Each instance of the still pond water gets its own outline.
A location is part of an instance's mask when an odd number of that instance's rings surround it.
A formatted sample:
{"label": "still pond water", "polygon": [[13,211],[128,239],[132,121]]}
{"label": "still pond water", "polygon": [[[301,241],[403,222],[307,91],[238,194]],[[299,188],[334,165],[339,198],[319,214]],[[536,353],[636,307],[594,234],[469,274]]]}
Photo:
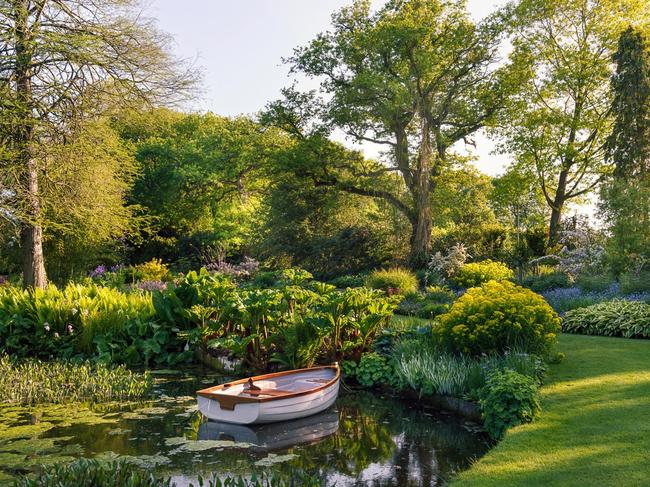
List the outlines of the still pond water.
{"label": "still pond water", "polygon": [[208,422],[197,412],[194,390],[230,379],[193,370],[181,372],[160,371],[156,375],[154,400],[145,403],[115,404],[90,407],[78,406],[47,406],[31,408],[0,405],[0,485],[10,484],[15,475],[28,472],[40,466],[87,456],[108,460],[124,458],[173,478],[179,487],[195,482],[198,475],[211,476],[212,471],[221,474],[249,474],[253,471],[268,470],[286,473],[299,469],[318,473],[328,485],[415,486],[444,485],[446,480],[457,471],[464,469],[489,449],[489,442],[476,425],[433,410],[409,404],[399,399],[360,391],[343,391],[334,407],[318,415],[293,421],[253,427],[237,426]]}

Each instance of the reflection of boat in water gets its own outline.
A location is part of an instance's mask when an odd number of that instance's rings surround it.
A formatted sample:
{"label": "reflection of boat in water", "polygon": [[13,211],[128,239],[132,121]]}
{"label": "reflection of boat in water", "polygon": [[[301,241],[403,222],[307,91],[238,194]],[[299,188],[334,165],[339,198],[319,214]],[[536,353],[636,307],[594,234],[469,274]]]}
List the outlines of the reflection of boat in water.
{"label": "reflection of boat in water", "polygon": [[314,442],[338,432],[338,411],[330,410],[315,415],[295,420],[277,423],[253,426],[246,426],[229,423],[207,421],[200,426],[198,433],[198,440],[228,440],[253,444],[261,448],[270,450],[290,447],[294,445]]}
{"label": "reflection of boat in water", "polygon": [[330,366],[308,368],[262,375],[239,380],[197,391],[198,407],[202,414],[215,421],[243,424],[267,423],[290,420],[308,416],[325,410],[335,402],[339,391],[340,370],[337,364]]}

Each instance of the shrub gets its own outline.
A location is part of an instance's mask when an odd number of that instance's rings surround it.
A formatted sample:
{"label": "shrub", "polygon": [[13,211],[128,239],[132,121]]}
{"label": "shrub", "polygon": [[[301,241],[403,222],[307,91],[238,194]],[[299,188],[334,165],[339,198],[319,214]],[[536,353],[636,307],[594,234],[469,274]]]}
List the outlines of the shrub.
{"label": "shrub", "polygon": [[446,286],[427,286],[426,289],[426,298],[433,302],[447,304],[451,304],[456,298],[456,294],[452,291]]}
{"label": "shrub", "polygon": [[569,287],[571,284],[568,273],[558,271],[554,271],[554,272],[538,275],[531,275],[524,278],[522,284],[523,286],[527,287],[536,292],[540,292],[558,288],[562,288]]}
{"label": "shrub", "polygon": [[541,357],[516,350],[500,355],[490,355],[478,357],[456,356],[438,352],[429,336],[419,334],[402,340],[396,343],[392,351],[392,356],[395,363],[395,371],[398,381],[423,394],[438,394],[464,398],[476,402],[479,397],[479,391],[486,383],[487,377],[494,372],[510,369],[539,381],[543,378],[546,372],[546,365]]}
{"label": "shrub", "polygon": [[489,259],[485,261],[465,264],[460,268],[452,280],[458,287],[466,288],[475,287],[492,280],[496,281],[509,280],[515,276],[513,272],[505,263],[493,261]]}
{"label": "shrub", "polygon": [[147,262],[134,266],[133,271],[135,281],[169,281],[172,279],[172,275],[167,265],[163,263],[161,259],[155,259],[155,258]]}
{"label": "shrub", "polygon": [[538,397],[538,385],[537,380],[509,369],[495,371],[490,374],[485,385],[479,392],[481,406],[484,418],[484,426],[489,435],[496,439],[502,438],[509,427],[532,421],[539,412],[540,408]]}
{"label": "shrub", "polygon": [[529,353],[546,354],[556,341],[556,335],[560,330],[560,318],[542,297],[527,289],[506,281],[499,282],[491,281],[478,288],[471,288],[453,304],[448,312],[438,317],[438,326],[433,330],[443,348],[453,353],[465,353],[473,355],[490,354],[501,354],[511,349],[518,348]]}
{"label": "shrub", "polygon": [[425,278],[428,283],[441,283],[454,276],[465,263],[469,256],[465,247],[463,244],[455,244],[444,256],[440,251],[432,256],[427,266]]}
{"label": "shrub", "polygon": [[587,307],[568,311],[563,318],[563,330],[570,333],[607,336],[619,336],[627,338],[650,338],[650,305],[642,302],[622,300],[612,300]]}
{"label": "shrub", "polygon": [[100,364],[85,363],[51,362],[47,363],[32,359],[24,361],[16,361],[6,356],[0,356],[0,394],[3,402],[25,404],[78,402],[86,401],[95,402],[138,399],[147,396],[150,392],[153,382],[148,372],[140,373],[133,372],[122,366],[110,367]]}
{"label": "shrub", "polygon": [[605,275],[595,275],[583,274],[576,279],[576,283],[579,288],[583,291],[588,292],[600,292],[605,291],[610,288],[613,283],[613,279],[609,276]]}
{"label": "shrub", "polygon": [[337,277],[331,280],[330,283],[341,289],[357,287],[363,287],[364,283],[367,276],[364,274],[353,274],[351,275],[346,275]]}
{"label": "shrub", "polygon": [[366,280],[366,286],[375,289],[380,289],[392,293],[402,294],[412,292],[416,292],[418,288],[418,280],[414,273],[408,270],[399,268],[393,268],[391,269],[373,271]]}
{"label": "shrub", "polygon": [[619,279],[621,293],[626,295],[636,293],[650,293],[650,272],[646,272],[637,273],[633,272],[628,272],[621,275]]}

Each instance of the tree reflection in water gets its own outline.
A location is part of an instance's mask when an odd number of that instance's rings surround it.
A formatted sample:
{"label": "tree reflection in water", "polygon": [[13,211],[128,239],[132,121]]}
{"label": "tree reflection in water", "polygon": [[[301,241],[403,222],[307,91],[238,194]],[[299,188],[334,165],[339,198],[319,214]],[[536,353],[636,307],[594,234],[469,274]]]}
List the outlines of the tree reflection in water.
{"label": "tree reflection in water", "polygon": [[420,408],[412,408],[402,400],[386,397],[378,397],[363,390],[341,396],[337,403],[339,418],[339,429],[335,434],[315,444],[295,449],[299,457],[288,464],[281,466],[280,470],[287,473],[296,468],[311,472],[319,472],[328,485],[354,485],[358,484],[382,486],[423,486],[440,485],[455,472],[466,468],[476,458],[486,452],[490,445],[486,437],[475,432],[476,428],[456,418]]}

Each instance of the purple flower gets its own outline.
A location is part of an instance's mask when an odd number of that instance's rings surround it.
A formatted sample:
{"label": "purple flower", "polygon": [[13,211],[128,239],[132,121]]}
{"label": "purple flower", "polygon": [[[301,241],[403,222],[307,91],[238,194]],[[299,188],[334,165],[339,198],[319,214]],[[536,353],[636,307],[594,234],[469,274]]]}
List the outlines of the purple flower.
{"label": "purple flower", "polygon": [[90,273],[90,277],[93,278],[99,277],[103,276],[106,272],[106,267],[103,265],[99,265]]}
{"label": "purple flower", "polygon": [[126,267],[124,264],[120,263],[121,264],[117,264],[110,267],[110,272],[115,273],[116,273],[126,268]]}

